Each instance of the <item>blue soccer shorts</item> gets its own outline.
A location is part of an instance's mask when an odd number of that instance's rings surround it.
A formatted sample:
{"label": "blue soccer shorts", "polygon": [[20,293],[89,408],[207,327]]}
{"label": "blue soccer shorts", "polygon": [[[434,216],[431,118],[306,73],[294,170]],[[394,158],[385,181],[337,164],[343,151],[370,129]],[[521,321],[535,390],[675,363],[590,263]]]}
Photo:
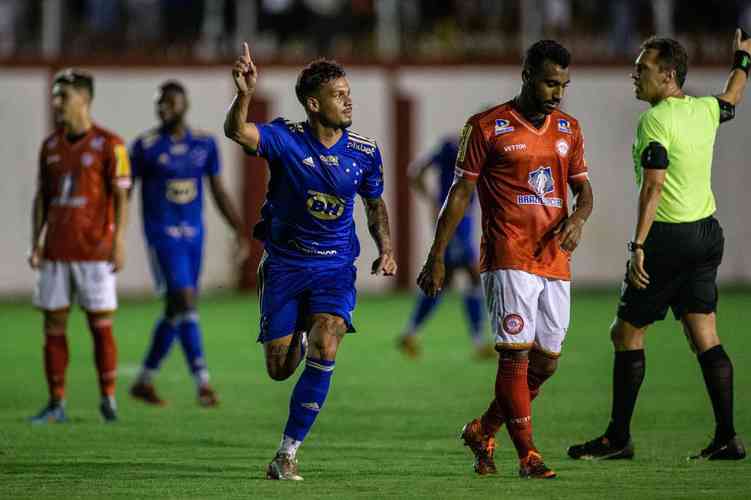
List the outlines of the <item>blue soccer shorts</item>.
{"label": "blue soccer shorts", "polygon": [[185,241],[153,244],[149,244],[148,251],[151,269],[156,288],[159,293],[171,293],[183,289],[198,289],[202,261],[203,247],[202,239],[196,241]]}
{"label": "blue soccer shorts", "polygon": [[293,334],[295,331],[309,328],[310,315],[324,313],[339,316],[344,320],[348,328],[348,333],[355,332],[351,316],[356,304],[356,268],[351,265],[324,269],[292,266],[274,261],[272,257],[265,257],[260,264],[258,273],[259,298],[261,315],[258,342],[266,342]]}

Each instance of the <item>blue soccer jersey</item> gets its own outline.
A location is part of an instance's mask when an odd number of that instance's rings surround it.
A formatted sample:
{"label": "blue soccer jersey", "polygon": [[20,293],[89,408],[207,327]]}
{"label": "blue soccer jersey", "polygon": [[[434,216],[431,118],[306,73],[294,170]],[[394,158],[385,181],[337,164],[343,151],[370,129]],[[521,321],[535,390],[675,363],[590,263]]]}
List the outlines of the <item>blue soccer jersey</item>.
{"label": "blue soccer jersey", "polygon": [[275,260],[289,264],[310,267],[334,267],[352,264],[359,254],[359,244],[356,234],[353,213],[356,194],[369,199],[380,197],[383,192],[383,179],[381,155],[375,141],[346,129],[339,141],[330,148],[324,147],[312,133],[306,122],[292,122],[279,118],[269,123],[258,125],[261,140],[256,154],[268,160],[270,171],[267,199],[261,211],[262,219],[260,237],[264,240],[267,253]]}
{"label": "blue soccer jersey", "polygon": [[[451,137],[444,140],[431,155],[429,162],[432,167],[438,170],[439,176],[439,187],[437,203],[441,207],[448,196],[449,191],[453,183],[455,171],[455,164],[458,153],[458,139]],[[473,215],[472,215],[474,199],[474,194],[472,198],[472,203],[457,227],[455,234],[455,238],[468,242],[472,241],[473,233]]]}
{"label": "blue soccer jersey", "polygon": [[131,162],[134,179],[141,179],[143,229],[150,245],[184,241],[201,241],[203,234],[203,177],[217,175],[220,169],[220,164],[217,146],[213,136],[189,129],[181,139],[175,139],[168,133],[156,128],[139,136],[131,148]]}

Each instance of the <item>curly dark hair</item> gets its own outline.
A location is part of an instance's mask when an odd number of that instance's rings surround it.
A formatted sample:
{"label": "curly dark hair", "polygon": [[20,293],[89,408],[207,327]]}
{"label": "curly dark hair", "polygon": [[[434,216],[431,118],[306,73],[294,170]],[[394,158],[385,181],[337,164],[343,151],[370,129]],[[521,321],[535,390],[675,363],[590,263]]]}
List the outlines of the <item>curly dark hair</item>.
{"label": "curly dark hair", "polygon": [[53,86],[57,84],[68,85],[72,86],[77,90],[86,90],[92,99],[94,95],[94,80],[92,74],[73,68],[67,68],[58,72],[54,77],[53,82]]}
{"label": "curly dark hair", "polygon": [[556,41],[552,40],[540,40],[529,47],[526,52],[523,63],[524,70],[533,75],[538,73],[543,68],[545,61],[549,61],[566,69],[570,64],[571,60],[571,54],[566,48]]}
{"label": "curly dark hair", "polygon": [[657,51],[658,63],[661,71],[670,71],[674,70],[676,73],[676,81],[678,86],[682,88],[687,75],[688,57],[685,48],[677,41],[673,39],[653,36],[642,42],[640,49],[645,50],[653,49]]}
{"label": "curly dark hair", "polygon": [[187,97],[187,93],[186,89],[182,83],[176,80],[171,79],[164,82],[158,87],[158,91],[161,95],[167,92],[174,92],[182,94]]}
{"label": "curly dark hair", "polygon": [[307,97],[316,92],[325,84],[330,81],[346,76],[346,74],[342,66],[335,61],[323,58],[319,58],[308,64],[299,74],[295,87],[295,91],[298,99],[303,106]]}

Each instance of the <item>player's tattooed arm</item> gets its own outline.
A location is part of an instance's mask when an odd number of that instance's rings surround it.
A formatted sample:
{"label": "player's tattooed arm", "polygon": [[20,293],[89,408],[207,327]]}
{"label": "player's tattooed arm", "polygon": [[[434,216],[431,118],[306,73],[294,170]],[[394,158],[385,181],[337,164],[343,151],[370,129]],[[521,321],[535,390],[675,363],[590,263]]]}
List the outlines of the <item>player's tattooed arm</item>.
{"label": "player's tattooed arm", "polygon": [[472,195],[475,189],[475,182],[461,177],[456,177],[451,187],[448,195],[440,212],[436,226],[433,244],[416,283],[427,296],[435,297],[441,292],[445,278],[445,272],[444,255],[449,242],[453,236],[470,203]]}
{"label": "player's tattooed arm", "polygon": [[372,268],[372,274],[382,274],[386,276],[391,276],[395,274],[397,269],[396,261],[394,257],[387,210],[385,203],[381,197],[376,198],[363,198],[370,233],[374,240],[379,251],[379,256],[374,262]]}
{"label": "player's tattooed arm", "polygon": [[225,117],[224,130],[226,136],[252,152],[256,151],[260,142],[260,135],[255,124],[247,122],[248,111],[256,86],[258,72],[250,56],[250,51],[247,43],[243,43],[243,53],[235,62],[232,69],[232,74],[236,89],[236,95]]}
{"label": "player's tattooed arm", "polygon": [[571,188],[576,198],[576,203],[575,210],[567,217],[558,224],[554,231],[558,238],[560,246],[564,251],[573,252],[577,247],[581,239],[584,225],[591,214],[593,207],[593,191],[589,180],[572,185]]}

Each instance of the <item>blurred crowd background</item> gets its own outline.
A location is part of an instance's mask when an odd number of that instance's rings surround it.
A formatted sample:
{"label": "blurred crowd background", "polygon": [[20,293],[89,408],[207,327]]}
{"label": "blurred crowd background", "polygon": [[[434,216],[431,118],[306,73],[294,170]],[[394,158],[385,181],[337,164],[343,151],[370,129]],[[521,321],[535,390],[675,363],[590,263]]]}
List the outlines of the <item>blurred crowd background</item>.
{"label": "blurred crowd background", "polygon": [[250,40],[256,58],[263,61],[297,62],[318,55],[325,55],[347,61],[388,61],[423,62],[446,61],[517,61],[524,48],[541,37],[555,37],[570,47],[579,63],[623,62],[631,59],[640,40],[653,33],[677,37],[688,46],[693,64],[727,63],[731,32],[737,26],[751,27],[751,0],[305,0],[0,0],[0,60],[28,60],[70,58],[94,59],[115,57],[148,61],[171,60],[222,61],[234,56],[240,40]]}

